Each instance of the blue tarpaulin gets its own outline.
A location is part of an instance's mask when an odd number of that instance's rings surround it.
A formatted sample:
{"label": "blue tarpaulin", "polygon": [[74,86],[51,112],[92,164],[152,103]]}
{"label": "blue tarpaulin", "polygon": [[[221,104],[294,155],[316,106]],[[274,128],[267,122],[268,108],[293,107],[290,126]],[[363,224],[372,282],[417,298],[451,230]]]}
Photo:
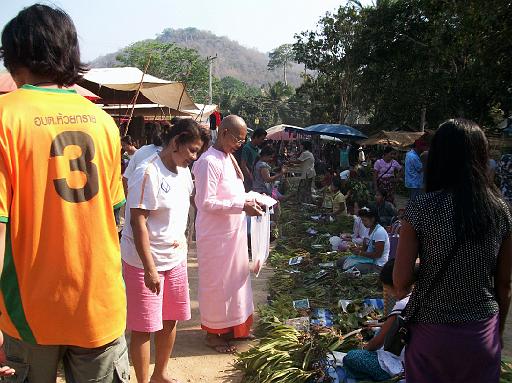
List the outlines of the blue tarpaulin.
{"label": "blue tarpaulin", "polygon": [[334,137],[348,139],[353,139],[357,140],[361,139],[365,139],[368,137],[358,130],[349,126],[340,124],[316,124],[308,127],[304,129],[303,133],[308,134],[319,134]]}

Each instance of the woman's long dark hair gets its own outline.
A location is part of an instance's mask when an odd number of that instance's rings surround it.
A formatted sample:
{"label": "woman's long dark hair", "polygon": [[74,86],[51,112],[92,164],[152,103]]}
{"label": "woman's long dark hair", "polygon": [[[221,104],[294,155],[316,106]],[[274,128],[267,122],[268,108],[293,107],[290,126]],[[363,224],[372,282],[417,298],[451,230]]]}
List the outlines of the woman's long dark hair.
{"label": "woman's long dark hair", "polygon": [[455,211],[455,228],[458,238],[467,238],[487,234],[497,227],[503,206],[499,192],[488,176],[488,142],[484,133],[475,122],[463,119],[451,119],[440,125],[432,140],[428,156],[428,162],[426,176],[426,191],[431,192],[443,190],[452,193]]}

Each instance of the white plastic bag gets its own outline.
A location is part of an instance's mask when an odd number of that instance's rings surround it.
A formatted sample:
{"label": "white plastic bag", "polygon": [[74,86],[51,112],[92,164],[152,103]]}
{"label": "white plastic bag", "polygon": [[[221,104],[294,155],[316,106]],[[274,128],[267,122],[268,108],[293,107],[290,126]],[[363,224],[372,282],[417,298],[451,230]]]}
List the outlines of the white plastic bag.
{"label": "white plastic bag", "polygon": [[257,277],[269,255],[270,247],[270,212],[268,207],[267,207],[264,214],[259,217],[251,217],[251,233],[250,231],[251,239],[251,248],[253,264],[253,270]]}

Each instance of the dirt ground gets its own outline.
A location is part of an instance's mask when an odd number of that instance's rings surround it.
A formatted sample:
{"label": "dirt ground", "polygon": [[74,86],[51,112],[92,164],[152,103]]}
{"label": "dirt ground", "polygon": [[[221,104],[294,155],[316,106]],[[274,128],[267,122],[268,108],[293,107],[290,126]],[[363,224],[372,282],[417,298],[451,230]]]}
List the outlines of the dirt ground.
{"label": "dirt ground", "polygon": [[[171,358],[170,369],[172,376],[182,382],[203,382],[214,383],[218,382],[231,383],[239,383],[243,381],[240,374],[233,371],[231,366],[234,360],[232,355],[219,354],[204,345],[204,332],[200,330],[199,313],[197,294],[198,275],[197,270],[197,260],[195,250],[191,249],[189,253],[189,260],[188,264],[191,299],[192,303],[192,320],[179,324],[175,350]],[[253,278],[252,282],[255,305],[265,302],[267,297],[266,288],[269,271],[264,269],[257,278]],[[250,347],[250,342],[238,342],[237,347],[241,350],[245,350]]]}
{"label": "dirt ground", "polygon": [[[190,321],[179,323],[176,342],[169,369],[171,376],[181,383],[194,383],[198,382],[217,383],[242,383],[242,376],[231,368],[235,356],[219,354],[204,345],[205,333],[200,329],[199,310],[197,296],[198,275],[197,268],[197,259],[194,246],[190,246],[188,264],[192,317]],[[262,270],[258,278],[253,277],[252,282],[255,305],[265,302],[267,295],[266,290],[267,282],[270,270]],[[237,342],[236,346],[242,351],[250,348],[250,342]],[[131,381],[135,382],[135,374],[132,367]],[[57,383],[65,382],[64,378],[58,377]],[[129,341],[129,333],[126,337]],[[154,360],[153,354],[150,359]]]}

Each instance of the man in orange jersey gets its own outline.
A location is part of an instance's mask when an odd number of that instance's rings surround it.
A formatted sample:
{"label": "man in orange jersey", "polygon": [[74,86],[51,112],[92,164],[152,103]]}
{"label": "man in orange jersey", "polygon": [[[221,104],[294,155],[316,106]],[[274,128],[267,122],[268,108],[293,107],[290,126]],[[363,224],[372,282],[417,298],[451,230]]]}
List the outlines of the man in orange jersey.
{"label": "man in orange jersey", "polygon": [[120,171],[121,153],[118,128],[109,116],[73,90],[63,88],[77,82],[86,68],[81,64],[76,31],[72,21],[64,11],[37,4],[23,10],[5,26],[1,39],[1,58],[20,89],[0,97],[0,239],[3,270],[0,282],[0,328],[5,338],[6,364],[16,370],[16,381],[35,383],[55,383],[58,364],[63,361],[67,382],[129,382],[129,368],[125,337],[126,305],[122,276],[120,252],[113,210],[124,203]]}

